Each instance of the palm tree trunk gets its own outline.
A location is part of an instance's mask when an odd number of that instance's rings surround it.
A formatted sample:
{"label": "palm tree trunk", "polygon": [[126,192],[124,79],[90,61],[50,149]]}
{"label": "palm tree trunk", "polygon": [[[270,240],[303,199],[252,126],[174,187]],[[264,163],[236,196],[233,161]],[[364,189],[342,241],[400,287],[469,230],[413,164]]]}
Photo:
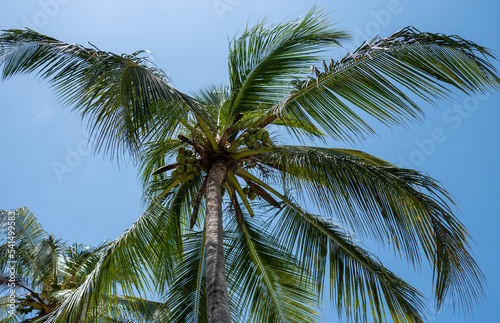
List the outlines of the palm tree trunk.
{"label": "palm tree trunk", "polygon": [[222,202],[221,187],[227,171],[226,164],[222,161],[216,161],[208,173],[206,192],[206,216],[205,220],[206,240],[205,244],[206,248],[206,287],[207,309],[208,322],[227,323],[231,322],[229,301],[226,284],[225,263],[223,245],[222,206]]}

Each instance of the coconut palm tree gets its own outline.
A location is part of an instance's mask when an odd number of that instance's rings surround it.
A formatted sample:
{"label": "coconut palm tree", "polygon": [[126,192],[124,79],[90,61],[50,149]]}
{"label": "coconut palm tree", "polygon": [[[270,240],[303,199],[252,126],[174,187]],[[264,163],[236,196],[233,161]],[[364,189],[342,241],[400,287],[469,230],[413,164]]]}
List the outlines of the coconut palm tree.
{"label": "coconut palm tree", "polygon": [[[64,301],[87,277],[94,270],[107,246],[107,243],[96,247],[85,246],[77,243],[68,245],[60,239],[55,239],[53,235],[47,234],[34,215],[26,208],[19,208],[13,211],[0,210],[0,290],[5,294],[0,299],[0,322],[42,322],[52,315]],[[155,313],[159,308],[159,303],[132,297],[114,296],[112,303],[109,299],[100,306],[101,314],[94,318],[94,322],[110,321],[115,322],[128,322],[132,319],[136,322],[158,322],[154,317]],[[106,307],[106,303],[113,304],[114,308]]]}
{"label": "coconut palm tree", "polygon": [[[404,125],[421,120],[424,114],[416,101],[435,102],[458,90],[466,94],[498,90],[500,83],[488,49],[459,37],[418,31],[410,26],[384,38],[377,37],[338,60],[322,61],[326,50],[346,39],[346,33],[335,28],[328,16],[316,7],[301,19],[270,26],[263,21],[231,41],[229,56],[229,85],[210,85],[189,96],[170,85],[168,76],[142,52],[118,55],[94,48],[68,44],[30,30],[7,30],[0,36],[1,62],[4,79],[20,73],[34,72],[50,82],[59,97],[88,121],[97,149],[118,158],[127,152],[139,162],[150,206],[131,228],[110,245],[96,268],[59,309],[53,319],[86,321],[98,306],[101,295],[111,295],[117,283],[128,292],[147,291],[149,282],[165,299],[163,315],[170,322],[284,321],[297,322],[318,320],[315,309],[326,291],[339,314],[361,322],[371,316],[378,322],[386,321],[387,311],[394,322],[423,322],[423,295],[384,266],[353,237],[372,238],[389,247],[417,268],[426,259],[434,271],[434,296],[438,309],[447,297],[467,311],[483,296],[483,275],[470,254],[467,230],[453,214],[451,196],[437,181],[418,171],[405,169],[361,151],[315,146],[326,138],[353,144],[374,133],[372,124]],[[302,145],[287,145],[278,139],[284,130]],[[120,272],[121,267],[145,275],[143,282]],[[311,201],[319,214],[306,210],[305,201]]]}

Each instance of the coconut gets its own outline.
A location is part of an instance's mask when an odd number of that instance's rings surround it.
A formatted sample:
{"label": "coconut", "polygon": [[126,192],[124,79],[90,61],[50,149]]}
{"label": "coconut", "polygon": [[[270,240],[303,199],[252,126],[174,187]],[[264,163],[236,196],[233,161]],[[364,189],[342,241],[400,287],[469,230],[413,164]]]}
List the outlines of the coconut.
{"label": "coconut", "polygon": [[256,198],[256,194],[254,192],[250,192],[248,195],[248,197],[250,200],[254,200]]}
{"label": "coconut", "polygon": [[186,156],[190,156],[194,153],[190,150],[186,150],[185,153]]}
{"label": "coconut", "polygon": [[179,174],[179,172],[177,170],[173,170],[171,174],[172,178],[178,178]]}
{"label": "coconut", "polygon": [[186,168],[185,166],[181,164],[182,165],[178,165],[176,169],[179,173],[183,173],[184,172]]}
{"label": "coconut", "polygon": [[179,154],[185,154],[185,148],[184,147],[180,147],[178,151],[179,151]]}
{"label": "coconut", "polygon": [[257,142],[256,141],[257,139],[255,135],[251,135],[248,137],[248,141],[251,143]]}
{"label": "coconut", "polygon": [[266,131],[262,136],[262,140],[264,141],[268,141],[270,137],[269,133]]}
{"label": "coconut", "polygon": [[186,166],[186,172],[188,172],[188,173],[192,171],[193,167],[194,166],[190,163],[187,163]]}
{"label": "coconut", "polygon": [[251,191],[250,187],[244,187],[243,189],[243,193],[246,195],[248,195]]}

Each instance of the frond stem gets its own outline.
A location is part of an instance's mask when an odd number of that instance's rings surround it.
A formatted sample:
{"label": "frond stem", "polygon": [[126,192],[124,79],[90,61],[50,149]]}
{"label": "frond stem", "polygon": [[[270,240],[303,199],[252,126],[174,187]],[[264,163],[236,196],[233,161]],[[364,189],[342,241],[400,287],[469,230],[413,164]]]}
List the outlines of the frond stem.
{"label": "frond stem", "polygon": [[232,172],[228,172],[227,178],[231,186],[235,188],[246,207],[252,218],[254,215],[253,211],[248,201],[248,200],[236,178]]}

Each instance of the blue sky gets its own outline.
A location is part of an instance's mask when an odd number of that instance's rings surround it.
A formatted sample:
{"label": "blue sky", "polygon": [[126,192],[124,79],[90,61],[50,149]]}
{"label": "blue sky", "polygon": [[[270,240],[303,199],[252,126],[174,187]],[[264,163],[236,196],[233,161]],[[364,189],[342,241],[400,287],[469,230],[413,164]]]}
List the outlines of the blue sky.
{"label": "blue sky", "polygon": [[[119,236],[142,213],[141,190],[134,165],[118,164],[99,154],[92,153],[87,143],[85,125],[67,108],[62,108],[46,83],[28,75],[13,78],[0,84],[0,210],[27,206],[32,210],[47,231],[67,240],[95,245],[103,240]],[[142,49],[150,50],[155,55],[158,65],[171,76],[174,86],[187,94],[209,83],[227,83],[227,57],[228,39],[266,15],[271,23],[296,18],[310,9],[316,1],[208,0],[171,1],[93,0],[0,1],[0,28],[17,28],[26,26],[69,43],[91,44],[115,53],[129,53]],[[496,304],[500,304],[500,280],[497,274],[500,218],[497,204],[499,179],[498,122],[500,118],[500,94],[488,96],[457,97],[438,103],[437,107],[422,105],[428,117],[424,123],[405,128],[378,128],[380,136],[358,144],[357,148],[400,165],[426,172],[440,181],[456,199],[459,210],[457,214],[469,230],[475,242],[473,248],[478,261],[488,280],[487,298],[472,315],[464,318],[449,308],[437,314],[428,314],[428,322],[493,322],[498,317]],[[423,31],[457,34],[487,47],[500,51],[498,4],[493,1],[469,1],[354,0],[348,1],[324,1],[320,3],[338,22],[338,27],[351,33],[355,42],[345,44],[349,50],[367,38],[388,35],[405,26],[412,25]],[[431,271],[424,266],[420,272],[414,273],[408,265],[400,263],[382,250],[367,243],[395,271],[424,291],[430,299]],[[332,58],[339,58],[343,51],[333,51]],[[336,322],[335,316],[327,315],[327,321]],[[342,146],[329,140],[328,146]]]}

